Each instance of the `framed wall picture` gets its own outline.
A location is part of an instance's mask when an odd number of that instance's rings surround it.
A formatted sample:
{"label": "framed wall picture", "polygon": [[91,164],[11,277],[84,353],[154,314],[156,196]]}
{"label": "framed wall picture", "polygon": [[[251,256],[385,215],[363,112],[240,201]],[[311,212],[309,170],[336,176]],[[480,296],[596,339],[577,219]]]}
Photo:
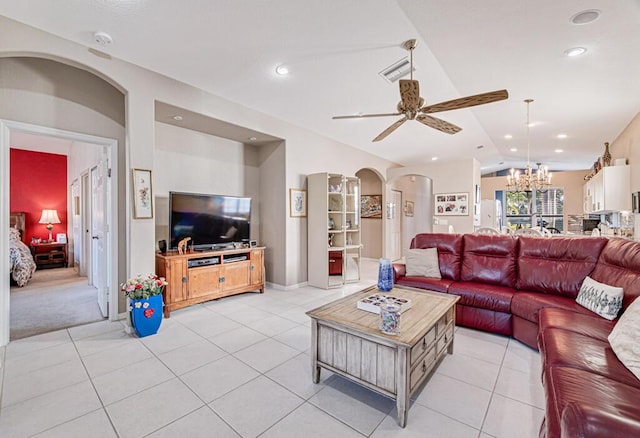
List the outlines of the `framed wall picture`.
{"label": "framed wall picture", "polygon": [[414,202],[412,201],[405,201],[405,206],[404,208],[405,216],[409,217],[413,217],[414,215]]}
{"label": "framed wall picture", "polygon": [[148,219],[153,218],[153,203],[152,180],[152,171],[144,169],[133,169],[133,185],[134,207],[134,219]]}
{"label": "framed wall picture", "polygon": [[435,195],[435,215],[447,215],[451,216],[458,215],[469,215],[469,193],[444,193]]}
{"label": "framed wall picture", "polygon": [[290,191],[290,217],[307,217],[307,211],[306,190],[300,189],[295,189],[291,188]]}
{"label": "framed wall picture", "polygon": [[362,195],[360,198],[360,204],[361,218],[382,218],[382,195]]}
{"label": "framed wall picture", "polygon": [[56,242],[59,243],[67,243],[67,237],[66,233],[57,233],[56,236]]}

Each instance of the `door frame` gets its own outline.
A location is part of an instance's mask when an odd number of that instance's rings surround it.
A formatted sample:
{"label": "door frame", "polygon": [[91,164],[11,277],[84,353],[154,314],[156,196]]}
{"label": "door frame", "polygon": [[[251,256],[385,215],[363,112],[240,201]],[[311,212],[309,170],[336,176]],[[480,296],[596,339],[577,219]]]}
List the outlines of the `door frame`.
{"label": "door frame", "polygon": [[[15,121],[0,119],[0,174],[0,229],[6,230],[9,226],[10,206],[9,202],[10,168],[9,160],[10,138],[12,132],[21,132],[67,139],[106,147],[112,177],[109,178],[110,199],[106,200],[106,206],[109,234],[107,256],[107,279],[109,291],[109,320],[114,321],[119,318],[118,309],[118,279],[117,264],[118,222],[117,218],[118,210],[118,192],[117,188],[118,162],[117,158],[118,144],[117,140],[108,138],[68,131]],[[8,345],[10,337],[10,288],[9,273],[6,269],[0,269],[0,346]],[[9,242],[8,233],[2,232],[0,236],[0,266],[9,266]]]}

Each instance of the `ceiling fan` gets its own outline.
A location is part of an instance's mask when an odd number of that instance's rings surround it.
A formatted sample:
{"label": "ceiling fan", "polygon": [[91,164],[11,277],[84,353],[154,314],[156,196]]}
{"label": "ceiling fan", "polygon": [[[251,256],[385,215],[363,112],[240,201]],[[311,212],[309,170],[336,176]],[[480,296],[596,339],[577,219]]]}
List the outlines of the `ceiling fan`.
{"label": "ceiling fan", "polygon": [[401,99],[397,106],[397,112],[393,113],[368,114],[360,115],[335,116],[331,119],[344,119],[374,117],[403,116],[371,141],[376,142],[385,138],[408,120],[416,120],[428,126],[448,134],[455,134],[463,129],[442,119],[427,115],[433,113],[470,107],[507,99],[509,94],[506,89],[469,96],[425,106],[425,100],[419,95],[419,82],[413,79],[413,51],[416,46],[416,40],[412,39],[404,42],[403,47],[410,52],[410,68],[411,75],[409,80],[399,80],[399,84]]}

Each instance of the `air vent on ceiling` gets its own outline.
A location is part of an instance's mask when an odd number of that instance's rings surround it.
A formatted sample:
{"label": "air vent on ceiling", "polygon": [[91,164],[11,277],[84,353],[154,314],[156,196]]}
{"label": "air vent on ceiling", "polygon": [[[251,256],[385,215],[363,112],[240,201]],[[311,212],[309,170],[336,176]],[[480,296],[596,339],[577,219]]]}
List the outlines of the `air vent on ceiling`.
{"label": "air vent on ceiling", "polygon": [[[410,61],[408,57],[404,57],[392,65],[386,68],[379,73],[382,77],[390,83],[395,83],[396,81],[409,74],[411,69],[411,65]],[[415,72],[415,66],[414,69]]]}

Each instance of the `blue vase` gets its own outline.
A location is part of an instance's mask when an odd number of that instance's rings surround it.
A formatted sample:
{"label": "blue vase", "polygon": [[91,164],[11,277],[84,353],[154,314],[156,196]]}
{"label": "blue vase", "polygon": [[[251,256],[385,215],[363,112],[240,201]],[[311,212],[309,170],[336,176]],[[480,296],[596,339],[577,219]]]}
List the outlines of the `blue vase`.
{"label": "blue vase", "polygon": [[143,337],[156,334],[161,324],[163,316],[163,307],[162,294],[149,297],[148,299],[131,299],[130,304],[132,308],[130,312],[132,326],[133,326],[138,336]]}
{"label": "blue vase", "polygon": [[377,286],[379,290],[383,292],[387,292],[393,289],[394,279],[393,269],[391,263],[390,259],[385,258],[381,258],[380,261],[379,268],[378,281]]}

